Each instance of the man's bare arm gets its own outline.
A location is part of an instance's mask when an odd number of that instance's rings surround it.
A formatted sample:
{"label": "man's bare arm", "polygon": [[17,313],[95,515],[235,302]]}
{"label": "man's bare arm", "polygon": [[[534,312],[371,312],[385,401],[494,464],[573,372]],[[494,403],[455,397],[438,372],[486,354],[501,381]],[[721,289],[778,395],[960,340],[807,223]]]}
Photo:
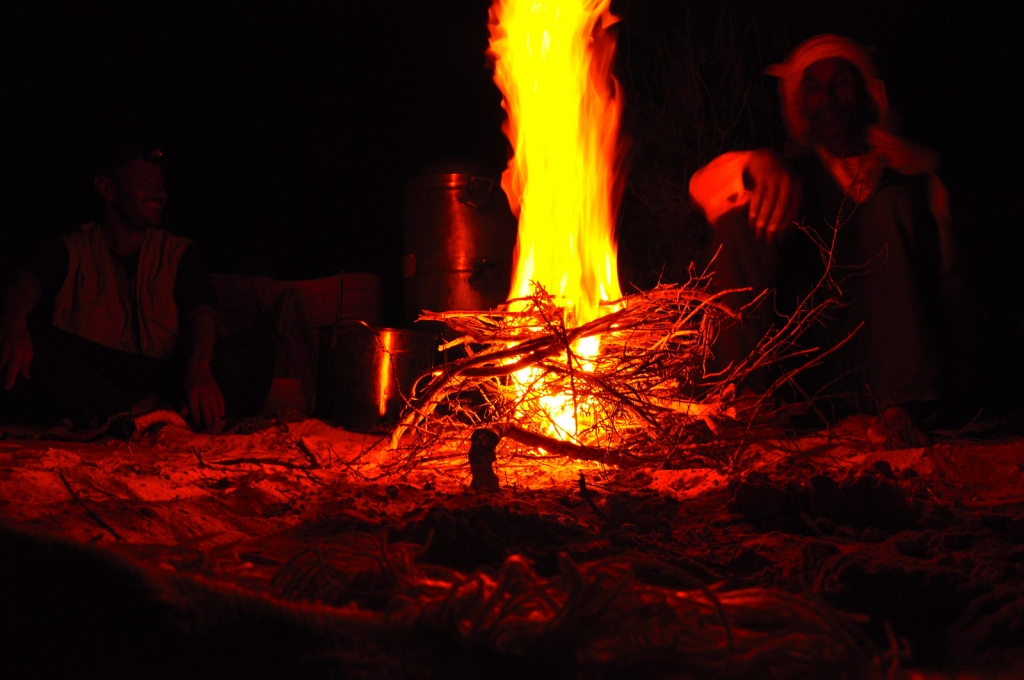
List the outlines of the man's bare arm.
{"label": "man's bare arm", "polygon": [[37,304],[41,294],[41,285],[35,276],[24,270],[20,270],[16,280],[7,290],[5,296],[4,312],[0,319],[0,378],[6,391],[12,389],[19,374],[24,379],[29,379],[31,375],[31,364],[34,353],[33,345],[27,324],[27,316]]}
{"label": "man's bare arm", "polygon": [[770,242],[791,223],[795,216],[802,198],[801,187],[780,156],[769,148],[756,150],[728,152],[716,158],[692,175],[689,187],[692,198],[703,210],[710,223],[715,224],[722,215],[740,205],[747,205],[750,224],[760,238]]}
{"label": "man's bare arm", "polygon": [[743,174],[752,153],[748,151],[734,151],[725,153],[715,158],[707,165],[697,170],[690,179],[689,188],[692,199],[704,212],[709,222],[715,225],[722,214],[749,201],[749,194],[743,183]]}

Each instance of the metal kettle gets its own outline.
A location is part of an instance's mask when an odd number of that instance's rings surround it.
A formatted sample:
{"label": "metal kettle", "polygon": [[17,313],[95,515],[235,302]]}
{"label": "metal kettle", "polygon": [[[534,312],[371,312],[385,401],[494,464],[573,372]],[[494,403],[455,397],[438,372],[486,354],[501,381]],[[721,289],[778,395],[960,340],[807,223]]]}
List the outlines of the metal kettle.
{"label": "metal kettle", "polygon": [[421,311],[487,310],[505,301],[510,288],[512,260],[517,234],[517,223],[500,184],[500,177],[487,173],[468,161],[448,160],[429,166],[403,186],[402,208],[403,258],[402,262],[403,294],[407,322],[414,322]]}

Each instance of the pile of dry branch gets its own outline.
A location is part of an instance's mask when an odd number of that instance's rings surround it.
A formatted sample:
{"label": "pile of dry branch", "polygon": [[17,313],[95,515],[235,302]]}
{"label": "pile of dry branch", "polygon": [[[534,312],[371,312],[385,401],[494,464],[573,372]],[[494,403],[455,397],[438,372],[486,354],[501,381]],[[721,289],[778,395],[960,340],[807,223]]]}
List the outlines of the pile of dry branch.
{"label": "pile of dry branch", "polygon": [[[519,452],[541,449],[552,455],[619,465],[680,463],[697,458],[719,462],[752,434],[750,429],[772,414],[772,396],[781,386],[791,383],[795,374],[820,362],[831,350],[797,347],[798,337],[836,304],[825,278],[788,319],[765,335],[751,355],[716,376],[704,373],[711,347],[724,324],[741,322],[745,312],[765,302],[766,292],[738,311],[723,303],[723,298],[736,291],[708,292],[709,274],[692,272],[688,283],[657,286],[606,304],[607,314],[577,327],[566,327],[564,309],[539,285],[531,297],[512,301],[492,312],[425,312],[423,319],[442,322],[461,336],[446,347],[461,345],[468,356],[445,364],[424,381],[391,438],[393,447],[408,452],[402,461],[410,465],[423,456],[465,455],[472,431],[485,427],[517,443]],[[759,399],[738,404],[735,389],[748,375],[769,366],[797,366],[776,372],[775,384]],[[543,400],[551,395],[568,395],[578,425],[575,432],[557,426]],[[601,353],[591,360],[580,356],[576,348],[582,339],[600,336]],[[528,383],[523,384],[524,369],[530,369]]]}

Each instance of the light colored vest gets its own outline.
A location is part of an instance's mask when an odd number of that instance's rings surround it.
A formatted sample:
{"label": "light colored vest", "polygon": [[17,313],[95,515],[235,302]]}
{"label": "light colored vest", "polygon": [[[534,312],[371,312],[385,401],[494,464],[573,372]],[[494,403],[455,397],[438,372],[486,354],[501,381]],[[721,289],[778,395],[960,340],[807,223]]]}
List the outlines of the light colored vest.
{"label": "light colored vest", "polygon": [[[68,274],[55,299],[54,326],[110,348],[157,358],[169,357],[179,335],[178,311],[174,299],[174,290],[179,259],[192,241],[160,229],[148,229],[139,256],[138,268],[135,281],[127,281],[121,268],[115,265],[99,223],[87,223],[80,232],[63,235],[70,257]],[[138,347],[133,340],[128,285],[134,285],[139,319]]]}

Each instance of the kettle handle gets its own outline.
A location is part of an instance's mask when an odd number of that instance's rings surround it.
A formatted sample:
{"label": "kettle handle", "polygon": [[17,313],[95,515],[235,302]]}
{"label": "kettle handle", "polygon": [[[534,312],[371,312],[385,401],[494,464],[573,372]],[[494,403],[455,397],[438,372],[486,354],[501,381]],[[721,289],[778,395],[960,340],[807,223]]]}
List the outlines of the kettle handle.
{"label": "kettle handle", "polygon": [[494,179],[486,176],[472,176],[467,182],[465,188],[458,197],[460,202],[475,208],[481,208],[487,205],[494,187]]}
{"label": "kettle handle", "polygon": [[338,319],[335,324],[335,328],[346,325],[354,325],[361,326],[370,331],[374,336],[379,336],[379,331],[368,324],[368,323],[360,319]]}

